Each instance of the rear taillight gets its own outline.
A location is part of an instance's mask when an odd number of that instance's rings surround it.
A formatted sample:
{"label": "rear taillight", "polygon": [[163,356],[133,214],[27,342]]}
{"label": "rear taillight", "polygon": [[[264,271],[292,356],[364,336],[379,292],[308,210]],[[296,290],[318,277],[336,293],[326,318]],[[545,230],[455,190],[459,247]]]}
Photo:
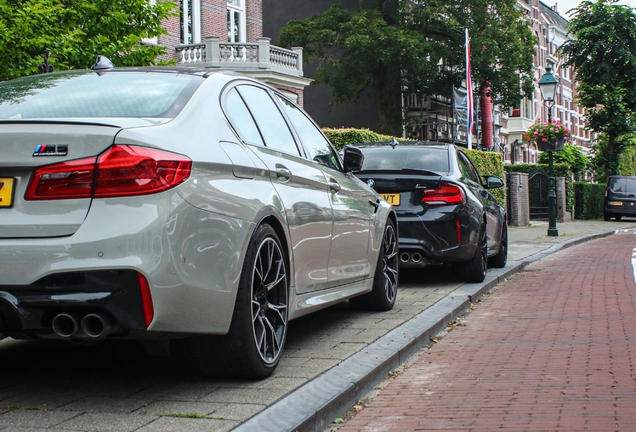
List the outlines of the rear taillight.
{"label": "rear taillight", "polygon": [[466,198],[464,190],[459,186],[448,184],[440,184],[438,188],[434,189],[425,189],[421,200],[422,203],[430,206],[441,205],[454,205],[466,203]]}
{"label": "rear taillight", "polygon": [[38,168],[35,172],[25,194],[25,200],[45,200],[100,197],[111,197],[152,194],[172,188],[182,183],[191,175],[191,160],[184,156],[156,149],[126,145],[115,145],[99,156],[54,164]]}

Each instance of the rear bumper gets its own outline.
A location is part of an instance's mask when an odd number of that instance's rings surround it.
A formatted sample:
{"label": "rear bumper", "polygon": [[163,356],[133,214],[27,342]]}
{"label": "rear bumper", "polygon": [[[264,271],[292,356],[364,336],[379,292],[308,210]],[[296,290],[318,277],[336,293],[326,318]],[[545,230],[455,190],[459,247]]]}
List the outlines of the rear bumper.
{"label": "rear bumper", "polygon": [[[404,267],[422,267],[429,263],[446,263],[467,261],[472,258],[477,247],[477,232],[480,226],[471,224],[471,219],[468,215],[452,212],[430,211],[423,215],[398,215],[399,235],[400,265]],[[458,226],[461,233],[458,239]]]}
{"label": "rear bumper", "polygon": [[636,217],[636,205],[630,206],[624,206],[626,205],[618,206],[611,206],[606,203],[604,207],[604,214],[612,216],[619,216]]}
{"label": "rear bumper", "polygon": [[[62,337],[53,331],[53,322],[56,316],[63,314],[77,318],[78,325],[85,316],[92,314],[98,315],[111,326],[109,333],[122,337],[138,335],[146,330],[137,272],[130,270],[106,270],[56,274],[41,279],[28,286],[0,285],[0,333],[17,338],[33,337],[40,338],[49,338]],[[70,338],[81,339],[89,337],[79,328]]]}

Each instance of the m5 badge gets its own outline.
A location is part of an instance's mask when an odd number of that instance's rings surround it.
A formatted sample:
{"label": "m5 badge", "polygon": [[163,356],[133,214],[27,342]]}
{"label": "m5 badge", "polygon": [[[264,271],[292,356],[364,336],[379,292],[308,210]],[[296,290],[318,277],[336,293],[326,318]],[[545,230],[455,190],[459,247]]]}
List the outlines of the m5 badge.
{"label": "m5 badge", "polygon": [[33,157],[48,156],[67,156],[68,152],[68,144],[40,144],[34,149]]}

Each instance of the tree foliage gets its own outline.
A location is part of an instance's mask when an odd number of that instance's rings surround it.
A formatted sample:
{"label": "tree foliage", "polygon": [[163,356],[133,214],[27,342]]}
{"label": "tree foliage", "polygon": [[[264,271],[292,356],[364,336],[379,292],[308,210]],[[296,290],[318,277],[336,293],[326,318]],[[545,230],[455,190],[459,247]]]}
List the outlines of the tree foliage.
{"label": "tree foliage", "polygon": [[284,46],[304,46],[304,59],[317,61],[316,82],[330,87],[335,103],[355,99],[370,89],[378,104],[381,133],[396,134],[401,130],[401,94],[441,95],[451,97],[452,86],[459,86],[465,76],[464,28],[468,27],[471,38],[473,76],[478,94],[488,94],[497,102],[507,107],[517,104],[524,94],[530,96],[533,90],[532,71],[534,37],[516,6],[516,0],[424,0],[415,2],[404,0],[360,0],[358,10],[351,11],[336,3],[326,11],[303,20],[290,21],[282,30],[278,44]]}
{"label": "tree foliage", "polygon": [[634,130],[636,118],[636,12],[629,7],[614,4],[616,0],[598,0],[594,2],[585,0],[575,10],[575,14],[568,27],[570,34],[574,37],[564,44],[561,49],[566,58],[566,65],[573,66],[579,85],[577,91],[580,102],[587,110],[587,124],[589,129],[604,134],[604,140],[595,152],[607,160],[603,173],[606,178],[617,171],[616,155],[620,153],[617,140],[621,136]]}
{"label": "tree foliage", "polygon": [[[565,164],[569,167],[570,171],[576,179],[588,166],[588,159],[580,147],[570,144],[566,144],[562,150],[553,152],[553,159],[555,163],[560,163]],[[548,164],[549,160],[549,152],[542,152],[539,156],[539,164]]]}
{"label": "tree foliage", "polygon": [[625,145],[623,150],[620,154],[618,158],[618,165],[617,172],[621,175],[625,175],[636,176],[636,134],[629,136],[624,136],[625,141]]}
{"label": "tree foliage", "polygon": [[97,55],[106,55],[118,66],[139,66],[153,64],[158,56],[167,52],[165,47],[141,44],[143,38],[150,38],[167,33],[160,25],[164,19],[174,14],[175,4],[169,1],[158,1],[154,6],[147,0],[0,0],[0,80],[4,80],[38,73],[38,65],[44,61],[44,50],[50,50],[49,63],[57,70],[91,67]]}

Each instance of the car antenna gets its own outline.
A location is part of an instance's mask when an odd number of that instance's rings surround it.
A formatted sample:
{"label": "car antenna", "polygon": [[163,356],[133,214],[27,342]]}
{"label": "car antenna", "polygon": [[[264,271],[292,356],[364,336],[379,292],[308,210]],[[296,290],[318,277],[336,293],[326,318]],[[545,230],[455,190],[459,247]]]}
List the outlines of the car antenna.
{"label": "car antenna", "polygon": [[391,144],[392,148],[394,148],[399,144],[395,137],[393,137],[391,143],[390,141],[390,146]]}
{"label": "car antenna", "polygon": [[97,55],[95,62],[95,64],[90,68],[93,70],[106,70],[114,68],[115,66],[110,59],[109,59],[105,56],[101,55]]}

